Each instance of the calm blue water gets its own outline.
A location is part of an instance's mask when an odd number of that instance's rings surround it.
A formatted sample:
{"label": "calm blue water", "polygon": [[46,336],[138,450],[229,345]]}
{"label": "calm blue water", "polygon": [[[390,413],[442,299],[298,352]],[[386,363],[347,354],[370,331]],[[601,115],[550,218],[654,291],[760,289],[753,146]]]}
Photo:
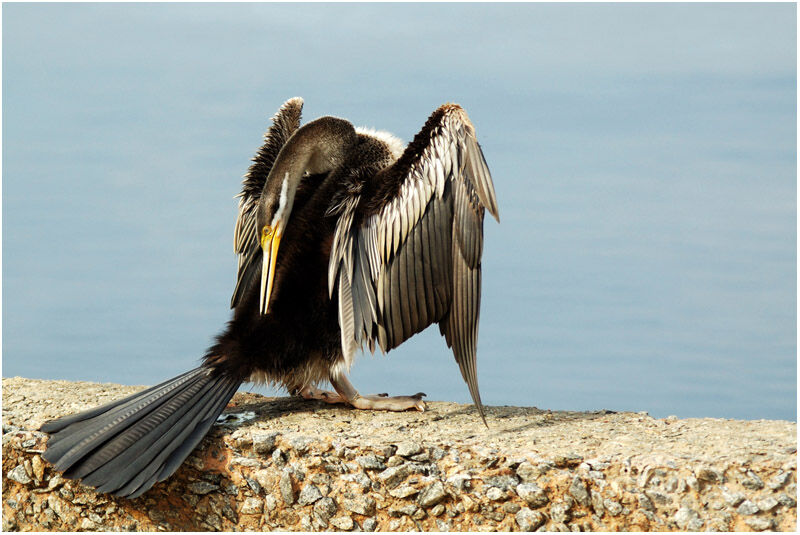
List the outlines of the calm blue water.
{"label": "calm blue water", "polygon": [[[3,375],[152,384],[192,367],[228,318],[235,273],[232,237],[239,183],[274,111],[288,96],[304,96],[306,120],[330,113],[410,139],[439,104],[461,102],[473,119],[495,180],[502,224],[487,219],[478,373],[484,402],[565,410],[648,410],[654,415],[796,419],[796,18],[794,5],[147,5],[9,5],[3,5]],[[438,331],[432,328],[385,357],[361,357],[352,371],[355,384],[364,392],[428,393],[430,398],[468,402],[468,392]]]}

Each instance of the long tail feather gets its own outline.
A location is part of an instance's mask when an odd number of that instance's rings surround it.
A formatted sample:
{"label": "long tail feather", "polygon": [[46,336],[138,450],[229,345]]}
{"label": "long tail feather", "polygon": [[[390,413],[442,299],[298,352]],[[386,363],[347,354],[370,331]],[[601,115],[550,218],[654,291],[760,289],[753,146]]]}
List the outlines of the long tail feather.
{"label": "long tail feather", "polygon": [[98,485],[112,475],[140,468],[147,455],[147,450],[162,445],[167,433],[183,430],[178,427],[183,421],[183,416],[188,412],[192,414],[202,409],[200,405],[208,394],[216,394],[207,381],[198,381],[189,388],[173,396],[156,411],[127,429],[118,431],[113,438],[94,450],[92,454],[83,458],[79,469],[71,468],[66,474],[71,477],[82,478],[87,485]]}
{"label": "long tail feather", "polygon": [[41,429],[47,431],[49,427],[59,425],[60,431],[55,433],[48,442],[48,449],[44,459],[59,459],[54,463],[55,469],[66,471],[89,451],[102,444],[162,405],[194,384],[203,370],[194,370],[194,374],[184,374],[165,383],[157,389],[149,389],[114,403],[107,405],[108,410],[84,419],[82,414],[67,417],[76,421],[63,428],[58,420],[45,424]]}
{"label": "long tail feather", "polygon": [[202,368],[197,368],[176,377],[142,391],[133,396],[121,399],[83,412],[49,421],[43,424],[40,429],[41,431],[52,434],[71,424],[86,420],[98,415],[105,413],[114,408],[126,403],[129,403],[132,397],[139,397],[150,393],[176,381],[188,375],[196,374],[202,371]]}
{"label": "long tail feather", "polygon": [[51,434],[43,458],[64,472],[65,477],[83,480],[84,484],[96,487],[98,491],[132,498],[141,495],[156,483],[172,475],[202,439],[238,388],[242,381],[229,375],[214,373],[209,367],[200,367],[172,379],[126,398],[89,411],[45,423],[40,429]]}

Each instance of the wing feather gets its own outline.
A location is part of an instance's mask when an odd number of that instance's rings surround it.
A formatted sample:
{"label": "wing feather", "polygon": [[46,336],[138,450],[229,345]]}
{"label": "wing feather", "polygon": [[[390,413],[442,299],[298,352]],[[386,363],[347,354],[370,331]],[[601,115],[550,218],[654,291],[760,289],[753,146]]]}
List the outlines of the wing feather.
{"label": "wing feather", "polygon": [[[433,233],[433,228],[429,214],[432,211],[429,207],[427,212],[420,221],[420,228],[419,253],[415,249],[415,255],[418,253],[422,270],[422,277],[424,281],[424,302],[426,310],[425,323],[433,322],[438,315],[436,313],[435,288],[433,274],[431,267],[435,260],[434,255],[435,251],[431,245],[431,237]],[[422,250],[429,253],[430,254],[423,254]]]}
{"label": "wing feather", "polygon": [[415,297],[416,301],[417,323],[422,324],[429,325],[428,316],[428,282],[424,277],[423,254],[422,242],[427,228],[425,224],[421,222],[415,228],[412,235],[413,255],[409,255],[413,266]]}
{"label": "wing feather", "polygon": [[401,299],[400,278],[399,274],[400,268],[400,262],[394,261],[389,265],[390,274],[389,283],[385,287],[385,291],[389,294],[392,310],[386,320],[391,323],[393,336],[391,341],[392,347],[396,347],[403,339],[403,311],[400,303]]}
{"label": "wing feather", "polygon": [[259,246],[255,225],[257,205],[267,177],[280,150],[292,134],[299,128],[303,103],[302,98],[296,97],[285,102],[272,119],[272,124],[265,134],[264,143],[257,153],[242,183],[242,190],[239,196],[239,210],[234,233],[234,251],[238,256],[238,268],[236,285],[231,300],[231,309],[236,306],[258,275],[262,252]]}
{"label": "wing feather", "polygon": [[412,294],[412,287],[409,278],[408,262],[410,255],[403,254],[396,257],[396,264],[398,265],[399,279],[399,291],[394,292],[398,294],[401,311],[401,317],[403,325],[403,331],[402,338],[405,338],[412,330],[414,326],[413,309],[416,303],[412,300],[416,293]]}
{"label": "wing feather", "polygon": [[345,355],[352,355],[355,349],[353,346],[355,342],[354,329],[353,304],[351,285],[345,272],[341,270],[338,283],[339,292],[339,323],[341,328],[342,338],[342,346]]}
{"label": "wing feather", "polygon": [[[343,348],[347,358],[366,341],[372,348],[375,340],[385,353],[432,324],[437,323],[453,353],[480,414],[484,415],[477,383],[476,353],[479,310],[484,211],[488,210],[495,218],[499,218],[493,183],[472,125],[463,109],[456,105],[446,105],[437,109],[397,162],[373,176],[373,186],[357,193],[357,201],[349,204],[338,220],[334,243],[347,239],[352,248],[332,248],[329,281],[332,285],[339,272],[339,301]],[[348,281],[341,276],[357,261],[356,276]],[[358,309],[354,323],[347,308]]]}
{"label": "wing feather", "polygon": [[368,257],[369,245],[367,241],[368,233],[360,233],[358,250],[359,256],[358,272],[359,276],[356,280],[363,296],[360,302],[362,311],[361,313],[362,319],[361,329],[368,335],[371,330],[371,324],[377,321],[377,317],[375,313],[376,307],[376,303],[373,286],[371,282],[370,273],[370,261]]}
{"label": "wing feather", "polygon": [[[435,215],[434,225],[435,225],[434,235],[438,243],[436,247],[436,261],[433,265],[437,308],[443,315],[449,308],[449,302],[451,293],[453,276],[450,258],[451,254],[451,238],[452,198],[447,196],[442,203],[432,203]],[[438,284],[441,280],[445,284]]]}

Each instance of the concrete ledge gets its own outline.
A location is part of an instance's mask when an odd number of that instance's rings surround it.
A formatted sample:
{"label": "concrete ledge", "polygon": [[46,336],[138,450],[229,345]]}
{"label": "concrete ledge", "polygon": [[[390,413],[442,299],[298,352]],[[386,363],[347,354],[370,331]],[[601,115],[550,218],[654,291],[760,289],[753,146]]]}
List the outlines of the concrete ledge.
{"label": "concrete ledge", "polygon": [[553,412],[521,407],[489,407],[487,431],[471,406],[437,402],[429,403],[426,413],[371,413],[287,398],[276,399],[239,393],[227,409],[228,420],[217,426],[176,474],[133,501],[97,494],[75,482],[65,480],[40,459],[47,437],[36,430],[45,420],[103,403],[135,391],[137,387],[3,378],[3,530],[275,530],[340,531],[641,530],[796,530],[796,423],[781,421],[743,421],[712,419],[655,419],[645,414]]}

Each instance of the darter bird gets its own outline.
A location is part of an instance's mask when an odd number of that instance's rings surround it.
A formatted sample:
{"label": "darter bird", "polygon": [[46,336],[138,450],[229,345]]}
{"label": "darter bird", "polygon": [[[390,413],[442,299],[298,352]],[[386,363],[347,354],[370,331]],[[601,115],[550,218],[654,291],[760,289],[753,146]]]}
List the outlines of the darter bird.
{"label": "darter bird", "polygon": [[[423,394],[396,397],[360,394],[346,377],[358,348],[387,352],[435,322],[458,364],[481,417],[486,421],[477,383],[476,350],[480,297],[484,210],[500,221],[491,175],[467,114],[459,105],[447,104],[437,109],[406,148],[392,134],[355,127],[344,119],[326,116],[300,126],[302,99],[292,98],[279,109],[243,181],[233,246],[239,258],[236,284],[231,301],[234,316],[197,368],[127,398],[89,411],[47,422],[41,429],[50,434],[44,458],[68,478],[80,479],[100,492],[135,498],[174,473],[211,427],[243,381],[277,384],[306,398],[376,410],[424,410]],[[336,392],[325,392],[316,386],[328,380]]]}

